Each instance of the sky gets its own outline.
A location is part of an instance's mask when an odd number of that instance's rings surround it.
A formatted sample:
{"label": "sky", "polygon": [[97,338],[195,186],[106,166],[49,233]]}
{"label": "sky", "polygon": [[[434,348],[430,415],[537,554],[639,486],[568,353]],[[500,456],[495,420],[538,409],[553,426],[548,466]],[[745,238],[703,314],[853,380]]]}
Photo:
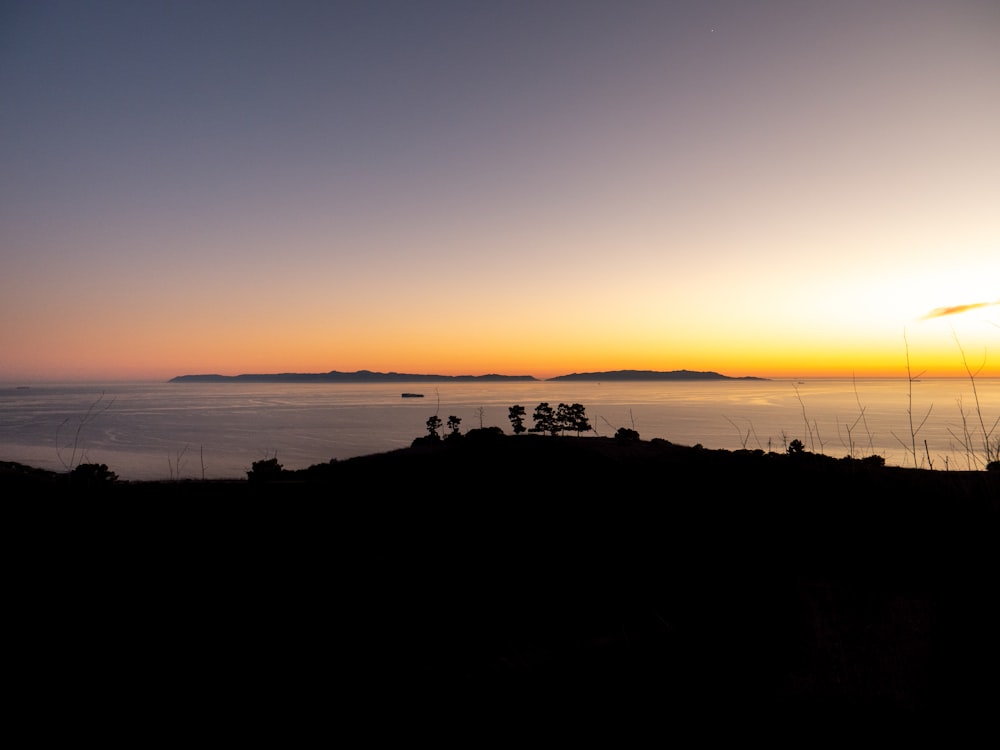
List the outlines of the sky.
{"label": "sky", "polygon": [[710,370],[734,376],[828,377],[1000,375],[1000,3],[995,0],[697,0],[382,1],[351,2],[0,0],[0,382],[162,380],[181,374],[355,371],[548,376],[619,369]]}

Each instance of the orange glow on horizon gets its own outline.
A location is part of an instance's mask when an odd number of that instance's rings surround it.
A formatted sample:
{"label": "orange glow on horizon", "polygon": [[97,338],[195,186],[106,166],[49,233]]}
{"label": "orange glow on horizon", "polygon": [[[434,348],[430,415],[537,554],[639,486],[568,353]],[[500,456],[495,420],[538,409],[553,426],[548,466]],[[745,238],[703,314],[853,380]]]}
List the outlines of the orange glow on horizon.
{"label": "orange glow on horizon", "polygon": [[[968,312],[923,321],[915,316],[905,325],[876,327],[859,320],[850,324],[800,325],[797,319],[778,325],[748,316],[729,325],[706,316],[684,325],[659,325],[658,317],[641,318],[638,325],[627,315],[587,311],[573,313],[515,310],[506,319],[445,313],[411,315],[396,320],[387,315],[365,319],[320,317],[320,323],[302,324],[298,312],[269,315],[258,312],[248,319],[232,314],[206,328],[196,312],[175,315],[166,325],[145,315],[121,316],[110,310],[92,314],[94,335],[84,335],[44,311],[10,329],[9,351],[30,350],[31,356],[16,366],[1,362],[0,382],[166,380],[177,375],[349,371],[365,370],[448,375],[527,375],[542,379],[571,373],[623,370],[679,370],[714,371],[731,377],[798,378],[906,378],[907,348],[913,377],[967,377],[966,363],[976,377],[1000,377],[1000,336],[996,308],[977,307]],[[47,338],[44,349],[31,344]]]}
{"label": "orange glow on horizon", "polygon": [[[732,377],[761,377],[771,379],[825,378],[837,379],[894,378],[905,379],[907,375],[906,353],[902,346],[888,355],[838,356],[832,353],[799,357],[761,352],[750,358],[722,356],[713,358],[700,355],[666,357],[574,355],[568,353],[546,361],[522,357],[404,357],[385,352],[378,356],[367,353],[346,356],[305,354],[301,352],[288,352],[286,356],[276,356],[272,353],[229,352],[225,357],[203,353],[199,356],[177,357],[176,362],[152,357],[138,357],[118,367],[110,367],[102,356],[77,356],[70,368],[62,358],[40,363],[42,376],[0,376],[0,381],[162,381],[181,374],[313,373],[363,370],[420,374],[461,375],[501,374],[513,376],[528,375],[542,380],[569,373],[626,370],[670,371],[674,370],[713,371]],[[957,349],[910,349],[910,376],[931,378],[964,378],[970,376]],[[1000,365],[967,353],[967,363],[974,376],[980,378],[1000,378]]]}

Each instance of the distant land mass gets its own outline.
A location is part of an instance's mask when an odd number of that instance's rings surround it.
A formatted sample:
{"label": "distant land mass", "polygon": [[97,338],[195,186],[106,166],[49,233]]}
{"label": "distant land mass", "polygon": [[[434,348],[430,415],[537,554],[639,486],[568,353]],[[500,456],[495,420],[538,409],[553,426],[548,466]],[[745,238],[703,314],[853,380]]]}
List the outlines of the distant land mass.
{"label": "distant land mass", "polygon": [[[197,374],[176,376],[167,382],[188,382],[209,383],[213,382],[328,383],[399,383],[468,381],[483,382],[539,381],[536,377],[528,375],[503,375],[495,374],[454,376],[430,374],[387,373],[364,370],[353,372],[334,371],[324,373],[293,373],[224,375],[216,374]],[[671,371],[620,370],[614,371],[566,374],[547,379],[554,381],[665,381],[716,380],[766,380],[758,377],[733,377],[710,371],[675,370]]]}
{"label": "distant land mass", "polygon": [[549,380],[566,381],[662,381],[693,380],[766,380],[763,378],[749,376],[741,377],[733,377],[710,371],[695,371],[685,370],[663,371],[637,370],[619,370],[603,372],[577,373],[553,377]]}
{"label": "distant land mass", "polygon": [[452,376],[429,374],[386,373],[363,370],[355,372],[297,373],[260,374],[245,374],[230,376],[215,374],[183,375],[172,378],[169,382],[196,382],[200,383],[219,382],[324,383],[395,383],[467,381],[485,382],[536,381],[535,377],[527,375],[510,376],[497,374]]}

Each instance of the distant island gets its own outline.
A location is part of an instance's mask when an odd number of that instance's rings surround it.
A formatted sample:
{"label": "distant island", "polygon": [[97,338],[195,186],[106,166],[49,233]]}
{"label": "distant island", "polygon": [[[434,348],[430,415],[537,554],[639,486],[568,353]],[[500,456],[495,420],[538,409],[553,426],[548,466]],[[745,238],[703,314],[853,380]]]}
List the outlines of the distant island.
{"label": "distant island", "polygon": [[[334,370],[326,373],[243,374],[230,376],[217,374],[197,374],[176,376],[167,382],[194,382],[201,383],[224,382],[311,383],[394,383],[471,381],[476,382],[538,382],[538,378],[528,375],[503,375],[495,374],[454,376],[430,374],[387,373],[364,370],[352,372],[342,372]],[[573,373],[547,379],[553,381],[605,381],[612,382],[633,381],[748,380],[766,380],[758,377],[733,377],[710,371],[675,370],[671,371],[627,370],[601,372]]]}
{"label": "distant island", "polygon": [[762,378],[749,376],[743,377],[733,377],[710,371],[692,371],[683,369],[670,371],[630,370],[607,371],[603,372],[577,373],[553,377],[549,380],[562,381],[665,381],[688,380],[766,380]]}
{"label": "distant island", "polygon": [[497,374],[452,376],[429,374],[413,374],[390,372],[386,373],[363,370],[354,372],[331,371],[326,373],[245,374],[230,376],[215,374],[185,375],[174,377],[169,382],[196,382],[200,383],[221,382],[315,383],[381,383],[466,381],[485,382],[537,381],[535,377],[526,375],[510,376]]}

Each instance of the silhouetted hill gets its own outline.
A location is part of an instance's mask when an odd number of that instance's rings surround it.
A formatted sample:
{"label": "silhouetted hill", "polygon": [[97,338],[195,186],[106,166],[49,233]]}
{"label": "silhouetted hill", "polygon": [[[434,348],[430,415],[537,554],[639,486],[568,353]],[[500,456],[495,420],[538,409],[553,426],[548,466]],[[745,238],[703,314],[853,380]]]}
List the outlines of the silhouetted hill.
{"label": "silhouetted hill", "polygon": [[517,381],[533,381],[537,379],[529,375],[512,376],[495,374],[450,376],[430,374],[411,374],[390,372],[386,373],[362,370],[357,372],[297,373],[258,374],[243,374],[231,376],[212,374],[182,375],[172,378],[167,382],[259,382],[282,383],[310,382],[349,383],[408,383],[462,381],[502,382]]}
{"label": "silhouetted hill", "polygon": [[434,442],[420,437],[411,448],[256,476],[252,481],[71,484],[67,476],[0,464],[4,504],[38,514],[39,522],[9,524],[25,551],[7,550],[18,571],[31,570],[30,606],[7,597],[11,612],[30,611],[48,635],[38,659],[108,674],[121,669],[184,677],[186,694],[212,699],[223,686],[235,695],[277,684],[289,699],[316,706],[318,676],[342,686],[339,709],[363,721],[399,711],[470,716],[493,707],[504,717],[512,700],[549,711],[555,699],[602,710],[623,703],[660,721],[682,720],[694,711],[752,711],[759,721],[787,717],[843,722],[851,717],[901,715],[914,727],[953,710],[992,711],[1000,694],[995,677],[1000,667],[1000,587],[996,543],[1000,529],[1000,472],[946,472],[885,467],[880,460],[706,449],[653,441],[509,434],[486,429]]}
{"label": "silhouetted hill", "polygon": [[549,378],[551,380],[608,381],[630,381],[711,380],[765,380],[761,378],[748,376],[742,377],[732,377],[711,371],[691,371],[682,369],[671,371],[624,370],[601,372],[576,373]]}

